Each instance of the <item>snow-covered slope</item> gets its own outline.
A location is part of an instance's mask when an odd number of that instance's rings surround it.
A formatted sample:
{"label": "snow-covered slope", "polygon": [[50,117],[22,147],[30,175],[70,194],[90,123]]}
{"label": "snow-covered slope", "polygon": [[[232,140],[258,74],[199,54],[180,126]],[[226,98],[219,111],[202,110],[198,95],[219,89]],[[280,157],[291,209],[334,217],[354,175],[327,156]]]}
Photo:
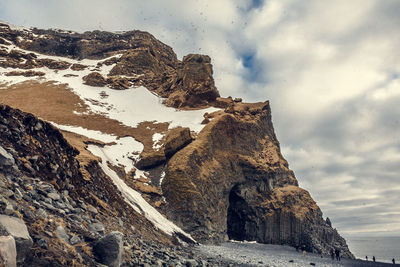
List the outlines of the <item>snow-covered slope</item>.
{"label": "snow-covered slope", "polygon": [[[200,123],[204,120],[203,114],[219,110],[213,107],[197,110],[180,110],[163,105],[164,99],[151,92],[143,86],[129,88],[125,90],[117,90],[106,87],[91,86],[83,84],[83,77],[95,71],[106,77],[115,64],[100,64],[104,61],[121,58],[121,53],[102,60],[92,60],[88,59],[78,60],[64,57],[50,56],[22,49],[12,44],[1,44],[0,48],[8,52],[15,51],[25,54],[33,53],[36,59],[49,59],[58,62],[66,62],[70,64],[78,64],[88,66],[82,70],[64,69],[52,69],[47,67],[33,68],[32,71],[44,73],[39,77],[26,77],[22,75],[9,75],[17,70],[23,72],[27,70],[0,67],[0,83],[5,90],[11,90],[12,86],[19,85],[25,82],[33,81],[43,83],[51,81],[57,84],[64,84],[88,106],[89,110],[83,112],[73,111],[77,116],[89,113],[95,114],[118,121],[124,126],[134,128],[143,122],[168,123],[168,129],[180,126],[189,128],[194,132],[198,133],[205,125]],[[135,171],[135,178],[146,177],[147,173],[136,169],[134,165],[144,148],[143,144],[137,141],[131,136],[120,136],[107,134],[91,129],[85,128],[85,125],[63,125],[52,122],[60,130],[72,132],[105,143],[104,147],[93,144],[87,146],[87,150],[102,159],[100,166],[121,192],[127,202],[138,212],[142,214],[161,230],[168,234],[178,232],[191,239],[190,235],[185,233],[173,223],[168,220],[142,198],[140,193],[134,190],[124,183],[114,170],[110,169],[109,164],[121,167],[128,173],[133,170]],[[161,146],[165,133],[155,132],[152,137],[154,150],[158,150]]]}

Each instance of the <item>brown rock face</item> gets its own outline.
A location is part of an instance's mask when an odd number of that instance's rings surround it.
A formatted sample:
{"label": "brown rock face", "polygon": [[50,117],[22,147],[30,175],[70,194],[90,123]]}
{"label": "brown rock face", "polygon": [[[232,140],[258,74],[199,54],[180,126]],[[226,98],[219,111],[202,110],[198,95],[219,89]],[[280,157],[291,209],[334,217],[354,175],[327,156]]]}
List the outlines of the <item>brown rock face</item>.
{"label": "brown rock face", "polygon": [[[90,73],[84,83],[95,86],[108,86],[114,89],[125,89],[134,85],[139,86],[144,85],[150,90],[167,99],[166,104],[175,107],[199,107],[206,106],[215,101],[219,94],[214,84],[211,61],[208,56],[190,54],[179,61],[171,48],[157,40],[150,33],[138,31],[131,31],[120,34],[99,31],[87,32],[81,34],[70,32],[61,32],[54,30],[44,30],[34,29],[27,31],[20,31],[12,29],[7,25],[3,24],[0,28],[0,37],[4,45],[13,44],[23,49],[45,54],[76,58],[77,59],[106,59],[99,64],[114,65],[107,77],[102,78],[95,72]],[[87,67],[80,64],[71,64],[67,62],[50,59],[39,59],[35,54],[17,50],[8,51],[0,47],[0,57],[7,59],[0,61],[0,67],[11,68],[29,69],[46,66],[51,69],[63,70],[70,68],[74,71],[79,71]]]}
{"label": "brown rock face", "polygon": [[83,77],[83,83],[90,86],[101,87],[105,86],[107,84],[106,80],[100,73],[96,72],[93,72]]}
{"label": "brown rock face", "polygon": [[185,146],[189,144],[192,140],[191,134],[190,133],[190,129],[188,128],[177,127],[168,132],[164,146],[164,150],[165,154],[166,157],[170,157]]}
{"label": "brown rock face", "polygon": [[323,220],[321,211],[306,191],[298,187],[296,178],[281,154],[272,124],[269,103],[248,104],[238,103],[232,105],[232,112],[219,115],[209,122],[193,142],[175,154],[166,165],[166,175],[163,181],[162,188],[168,204],[166,211],[168,217],[201,242],[220,242],[228,239],[247,240],[255,240],[262,243],[285,244],[296,246],[305,246],[307,250],[327,254],[332,246],[340,246],[344,256],[352,257],[343,239]]}
{"label": "brown rock face", "polygon": [[153,168],[162,164],[165,163],[166,159],[164,153],[161,152],[163,151],[153,151],[149,152],[145,152],[141,153],[139,161],[136,163],[136,167],[139,169],[144,170],[148,169]]}
{"label": "brown rock face", "polygon": [[178,74],[171,86],[179,89],[169,96],[166,102],[168,105],[178,107],[188,105],[188,106],[205,105],[210,102],[215,101],[219,94],[214,84],[212,66],[210,57],[202,55],[191,54],[183,57],[182,68],[178,70]]}

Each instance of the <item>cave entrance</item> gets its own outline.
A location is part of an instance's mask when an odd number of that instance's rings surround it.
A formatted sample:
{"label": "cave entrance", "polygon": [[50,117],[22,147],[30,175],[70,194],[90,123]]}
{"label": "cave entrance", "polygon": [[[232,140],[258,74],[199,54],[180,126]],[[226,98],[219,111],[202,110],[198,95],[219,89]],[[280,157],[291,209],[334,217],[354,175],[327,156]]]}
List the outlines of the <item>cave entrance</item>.
{"label": "cave entrance", "polygon": [[227,233],[230,240],[242,241],[246,239],[246,226],[248,206],[246,202],[241,195],[240,185],[236,185],[231,189],[229,196],[229,202],[227,218]]}

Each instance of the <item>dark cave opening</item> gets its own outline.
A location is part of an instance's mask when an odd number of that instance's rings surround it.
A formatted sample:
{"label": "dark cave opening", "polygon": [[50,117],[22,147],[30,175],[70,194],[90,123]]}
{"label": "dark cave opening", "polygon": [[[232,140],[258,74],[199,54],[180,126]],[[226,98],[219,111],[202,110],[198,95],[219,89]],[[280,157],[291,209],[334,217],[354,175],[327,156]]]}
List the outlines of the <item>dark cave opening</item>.
{"label": "dark cave opening", "polygon": [[227,218],[227,233],[230,240],[235,240],[242,241],[246,239],[246,222],[247,218],[246,211],[248,208],[246,201],[241,197],[239,185],[235,185],[231,190],[229,196],[229,202]]}

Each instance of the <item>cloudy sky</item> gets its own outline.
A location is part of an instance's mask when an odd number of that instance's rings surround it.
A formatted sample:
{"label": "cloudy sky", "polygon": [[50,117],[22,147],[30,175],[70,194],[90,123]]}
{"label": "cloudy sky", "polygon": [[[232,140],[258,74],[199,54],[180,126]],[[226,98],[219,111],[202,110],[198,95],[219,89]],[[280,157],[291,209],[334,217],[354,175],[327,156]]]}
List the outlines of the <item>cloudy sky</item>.
{"label": "cloudy sky", "polygon": [[374,234],[400,235],[400,15],[400,0],[336,0],[330,1],[308,0],[216,0],[212,1],[192,0],[181,1],[87,0],[0,0],[0,19],[16,25],[43,28],[59,28],[78,31],[95,30],[107,30],[111,31],[138,29],[148,31],[165,43],[173,47],[179,58],[189,53],[202,53],[212,56],[216,83],[223,96],[241,97],[247,101],[271,101],[274,125],[285,157],[295,172],[301,186],[310,191],[326,216],[330,217],[335,227],[345,234],[367,233]]}

